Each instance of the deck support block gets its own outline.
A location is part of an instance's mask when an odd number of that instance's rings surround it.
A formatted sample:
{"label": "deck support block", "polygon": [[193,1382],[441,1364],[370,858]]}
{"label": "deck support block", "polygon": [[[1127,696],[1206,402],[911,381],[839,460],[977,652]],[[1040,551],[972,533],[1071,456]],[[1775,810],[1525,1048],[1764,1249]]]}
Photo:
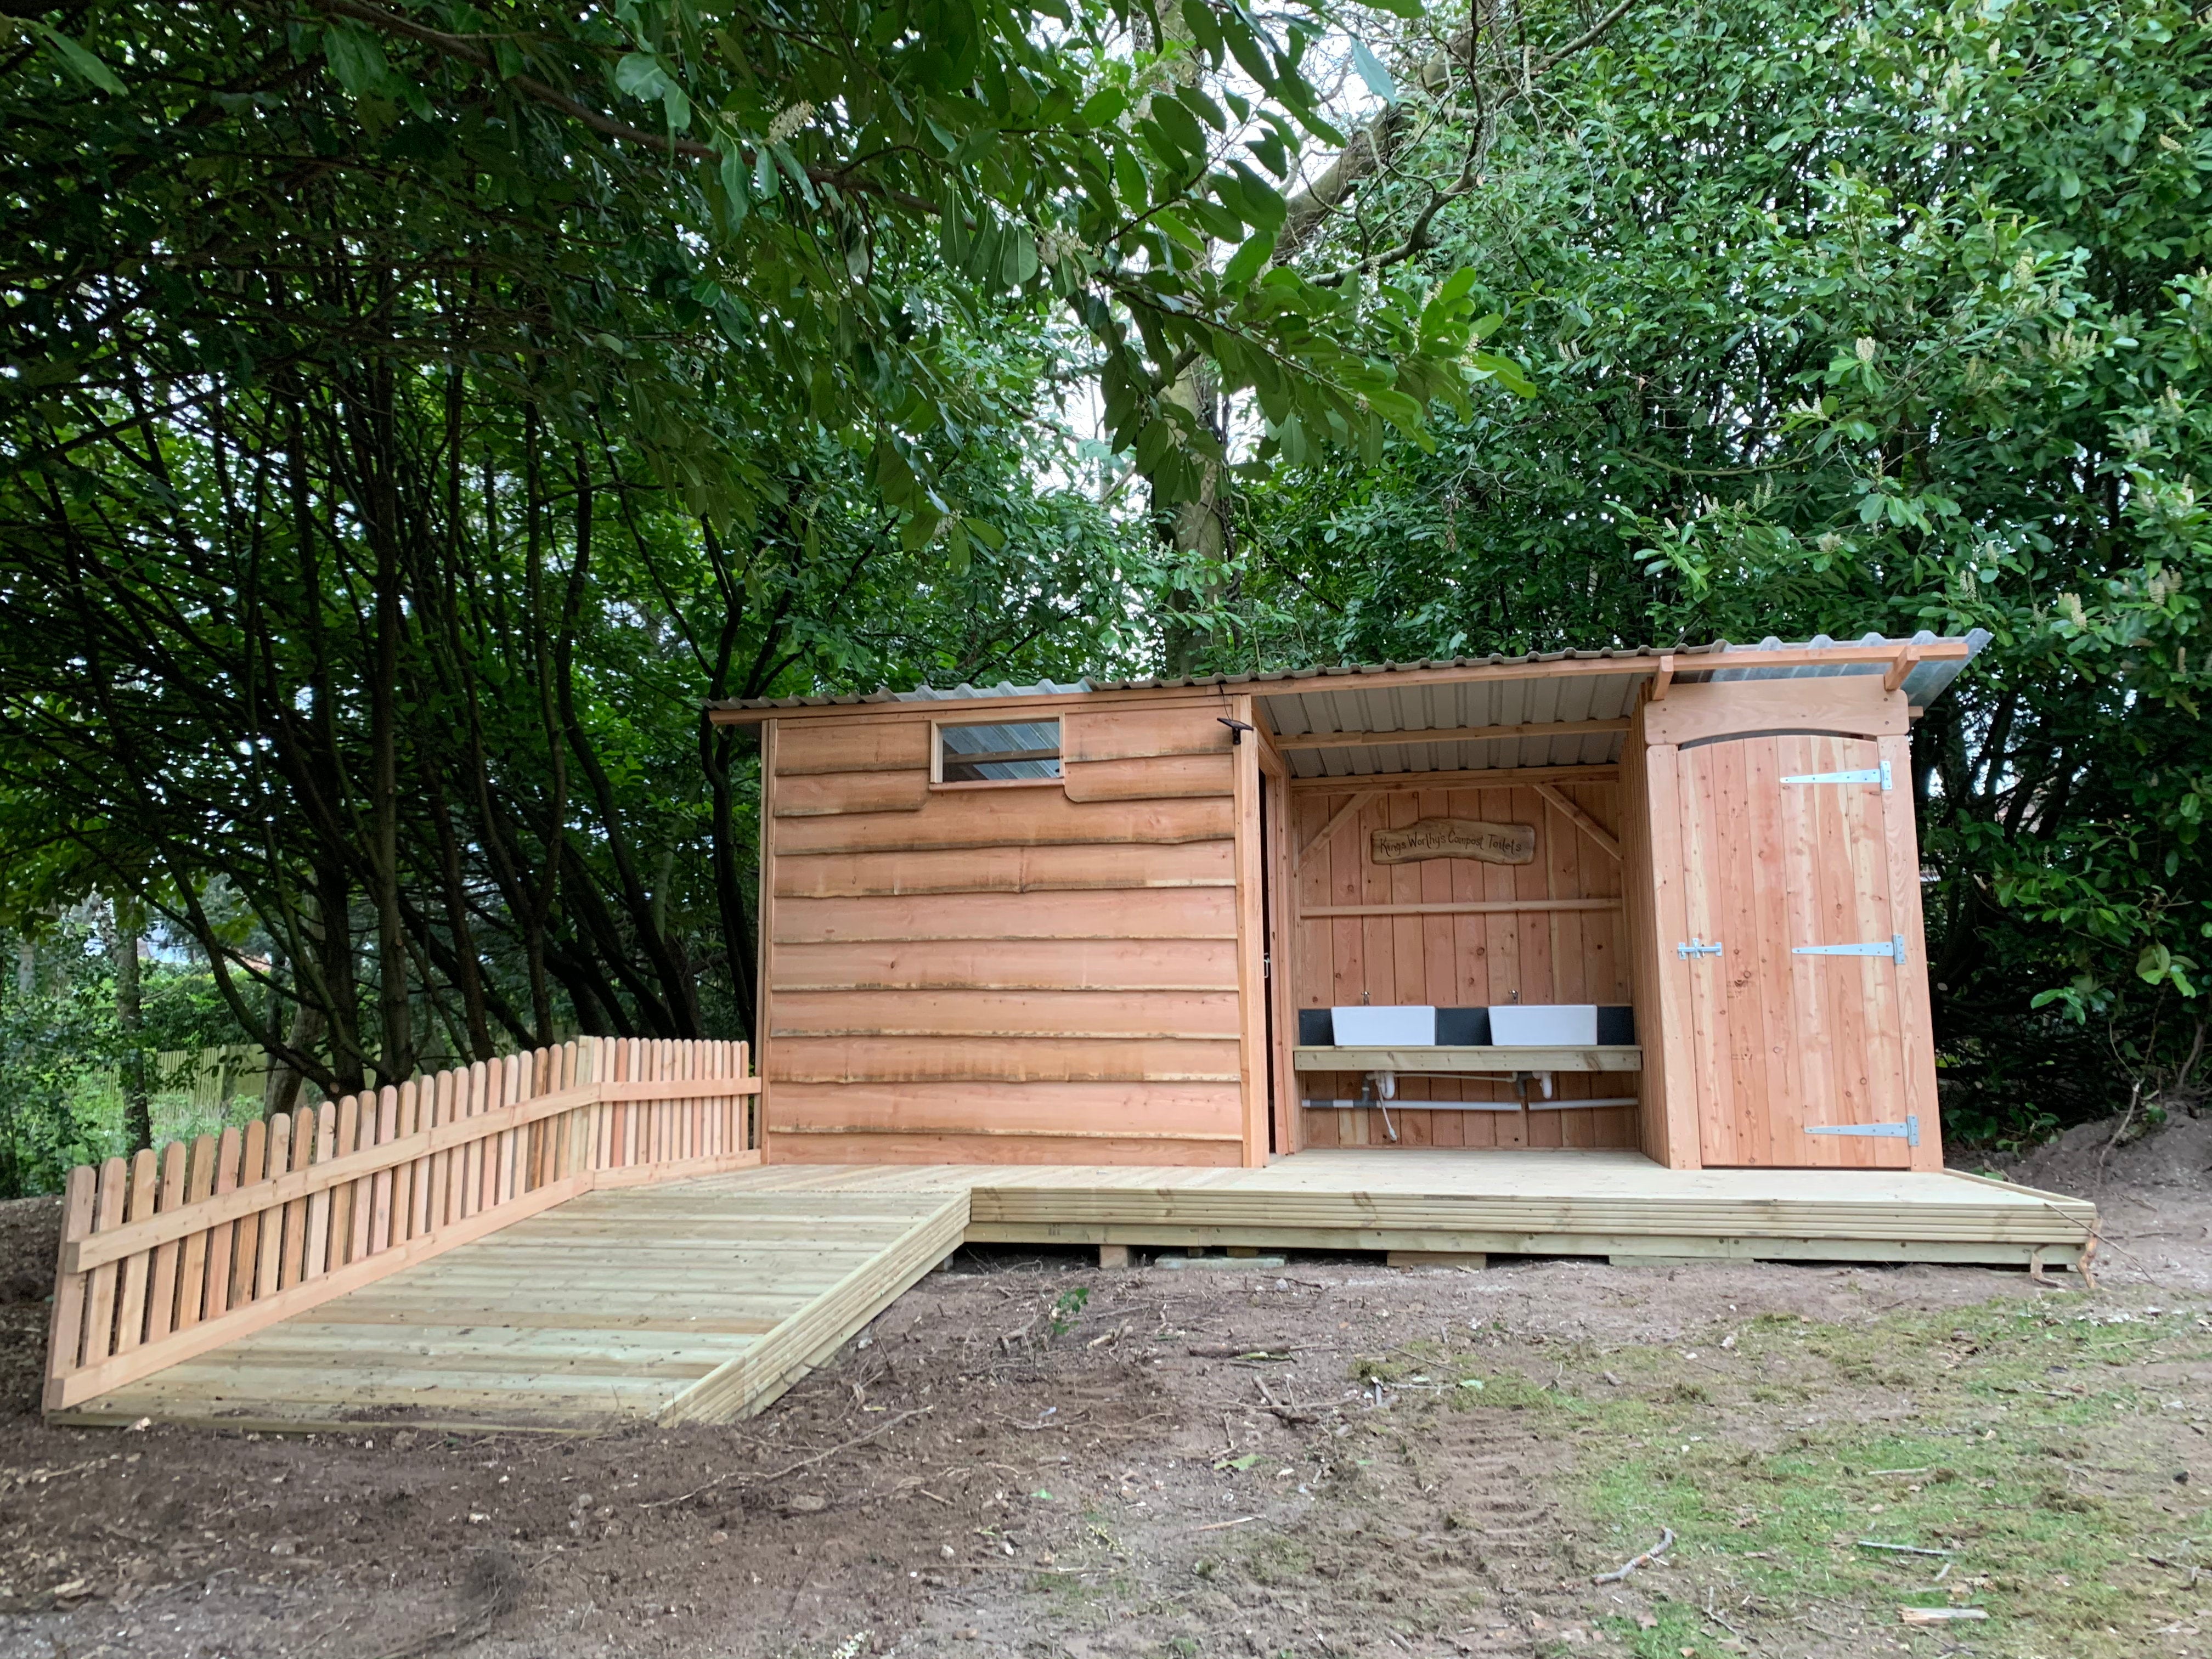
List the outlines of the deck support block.
{"label": "deck support block", "polygon": [[1487,1268],[1488,1253],[1463,1251],[1404,1249],[1386,1252],[1386,1263],[1389,1267],[1452,1267],[1476,1269]]}
{"label": "deck support block", "polygon": [[1126,1244],[1102,1243],[1097,1246],[1098,1265],[1103,1269],[1127,1268],[1131,1264],[1131,1248]]}

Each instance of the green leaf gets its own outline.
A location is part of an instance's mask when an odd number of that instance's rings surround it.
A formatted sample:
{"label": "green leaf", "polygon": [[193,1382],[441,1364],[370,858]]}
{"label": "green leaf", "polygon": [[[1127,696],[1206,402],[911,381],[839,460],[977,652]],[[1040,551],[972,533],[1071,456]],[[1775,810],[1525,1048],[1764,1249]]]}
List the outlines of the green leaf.
{"label": "green leaf", "polygon": [[125,93],[125,87],[105,63],[73,38],[39,19],[25,18],[15,20],[20,26],[43,37],[66,68],[76,76],[100,89],[117,95]]}
{"label": "green leaf", "polygon": [[1261,229],[1247,239],[1228,262],[1222,272],[1223,282],[1237,284],[1247,283],[1261,273],[1273,253],[1278,233],[1272,229]]}
{"label": "green leaf", "polygon": [[1370,91],[1388,104],[1397,102],[1397,96],[1394,82],[1386,67],[1364,43],[1355,38],[1351,41],[1351,52],[1353,66]]}
{"label": "green leaf", "polygon": [[325,56],[337,82],[349,94],[357,97],[380,88],[390,70],[380,43],[365,30],[351,24],[334,23],[324,33]]}
{"label": "green leaf", "polygon": [[619,59],[615,69],[615,80],[617,87],[625,93],[641,99],[650,100],[660,97],[671,83],[657,59],[647,53],[630,52]]}

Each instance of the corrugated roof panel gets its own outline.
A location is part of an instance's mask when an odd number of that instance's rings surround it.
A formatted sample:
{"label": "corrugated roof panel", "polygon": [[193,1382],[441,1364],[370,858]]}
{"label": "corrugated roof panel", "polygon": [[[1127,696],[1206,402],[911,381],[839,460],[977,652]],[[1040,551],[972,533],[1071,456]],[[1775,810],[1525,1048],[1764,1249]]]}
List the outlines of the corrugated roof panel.
{"label": "corrugated roof panel", "polygon": [[[1540,720],[1597,717],[1584,714],[1526,714],[1462,718],[1440,711],[1517,708],[1513,696],[1534,697],[1538,688],[1550,688],[1564,709],[1587,688],[1594,708],[1608,695],[1627,702],[1656,657],[1673,654],[1677,659],[1676,677],[1684,682],[1887,672],[1886,662],[1770,667],[1736,659],[1765,650],[1837,645],[1838,641],[1823,635],[1795,645],[1772,637],[1756,645],[1709,644],[1650,647],[1307,668],[1207,677],[1001,684],[993,687],[919,688],[908,691],[729,700],[709,704],[712,708],[765,710],[1140,690],[1245,687],[1285,688],[1261,693],[1272,714],[1279,705],[1303,731],[1358,729],[1331,721],[1330,705],[1314,699],[1379,688],[1395,694],[1393,727],[1536,722]],[[1539,665],[1566,661],[1616,660],[1639,665],[1638,672],[1487,680],[1455,685],[1389,686],[1389,676],[1413,671]],[[1918,663],[1903,684],[1912,704],[1924,708],[1954,680],[1965,661],[1948,659]],[[1870,633],[1854,643],[1881,646],[1936,642],[1941,636],[1923,631],[1907,641]],[[1977,629],[1965,636],[1970,661],[1994,636]],[[1718,655],[1733,659],[1723,668],[1710,660]],[[1489,703],[1468,699],[1469,692],[1489,697]]]}

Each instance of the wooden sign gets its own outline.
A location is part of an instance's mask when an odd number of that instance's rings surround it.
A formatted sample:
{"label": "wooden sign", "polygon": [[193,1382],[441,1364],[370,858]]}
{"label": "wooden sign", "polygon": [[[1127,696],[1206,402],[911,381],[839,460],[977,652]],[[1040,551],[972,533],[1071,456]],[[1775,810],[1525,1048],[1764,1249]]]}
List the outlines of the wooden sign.
{"label": "wooden sign", "polygon": [[1534,825],[1498,823],[1455,818],[1426,818],[1402,829],[1376,830],[1371,832],[1371,860],[1377,866],[1441,859],[1465,859],[1504,865],[1524,865],[1534,861],[1536,834]]}

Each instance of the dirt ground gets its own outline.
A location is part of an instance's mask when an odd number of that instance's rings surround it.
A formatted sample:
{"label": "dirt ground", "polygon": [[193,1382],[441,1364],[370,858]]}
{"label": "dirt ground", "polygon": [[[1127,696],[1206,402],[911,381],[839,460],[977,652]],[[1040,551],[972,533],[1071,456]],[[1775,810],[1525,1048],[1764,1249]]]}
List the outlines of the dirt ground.
{"label": "dirt ground", "polygon": [[[2212,1122],[2189,1121],[2108,1155],[2089,1131],[2037,1153],[2019,1176],[2098,1196],[2109,1219],[2102,1291],[2039,1288],[2018,1271],[1768,1266],[1627,1269],[1586,1261],[1506,1261],[1486,1269],[1389,1269],[1371,1256],[1103,1271],[1079,1254],[964,1250],[763,1417],[733,1428],[465,1437],[400,1428],[311,1437],[46,1429],[34,1409],[56,1211],[51,1200],[0,1209],[0,1656],[544,1659],[606,1654],[985,1659],[989,1656],[1650,1656],[2211,1652],[2212,1530],[2201,1502],[2211,1470]],[[1926,1628],[1899,1623],[1899,1595],[1955,1601],[1966,1585],[2004,1617]],[[1984,1571],[1968,1558],[1992,1516],[2028,1554]],[[1662,1522],[1681,1531],[1674,1550],[1620,1583],[1591,1582],[1657,1540]],[[1854,1534],[1910,1521],[1920,1553],[1870,1555]]]}

